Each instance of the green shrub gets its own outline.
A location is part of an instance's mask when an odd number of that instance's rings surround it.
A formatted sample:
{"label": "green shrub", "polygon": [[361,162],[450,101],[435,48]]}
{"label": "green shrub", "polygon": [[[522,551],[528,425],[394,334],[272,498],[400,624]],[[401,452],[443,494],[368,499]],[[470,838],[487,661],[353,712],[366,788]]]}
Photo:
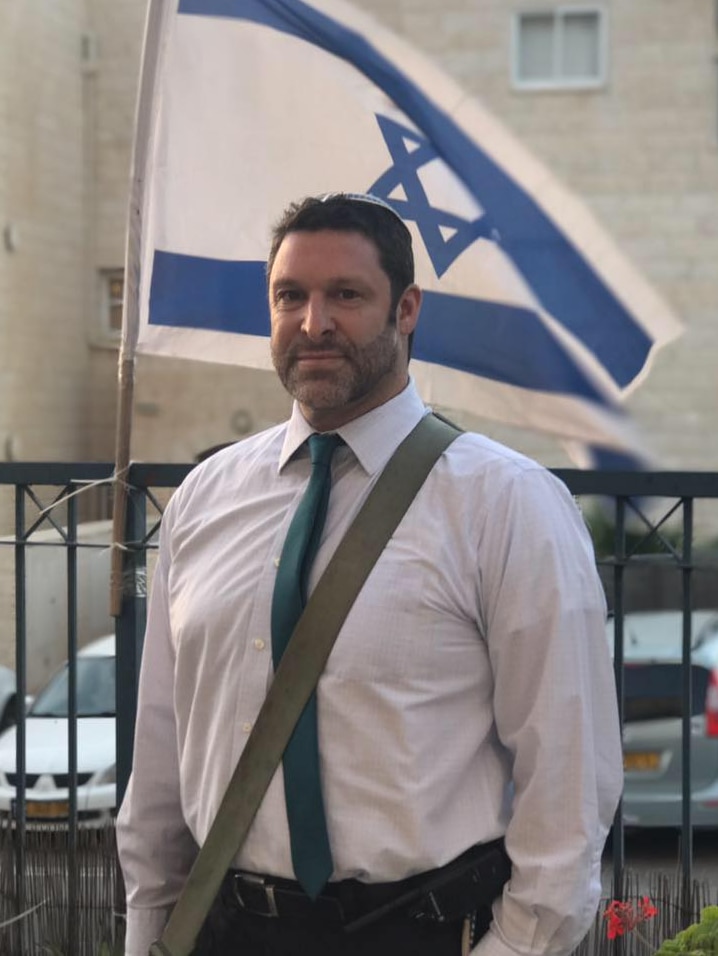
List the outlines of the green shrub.
{"label": "green shrub", "polygon": [[718,906],[707,906],[702,910],[700,921],[691,925],[671,939],[665,940],[655,956],[709,956],[713,954],[718,954]]}

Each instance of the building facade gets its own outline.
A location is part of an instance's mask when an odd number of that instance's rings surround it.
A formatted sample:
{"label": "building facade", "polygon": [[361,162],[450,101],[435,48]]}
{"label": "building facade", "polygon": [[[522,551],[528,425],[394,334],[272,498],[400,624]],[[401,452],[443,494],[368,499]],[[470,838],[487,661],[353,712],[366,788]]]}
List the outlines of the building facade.
{"label": "building facade", "polygon": [[[718,181],[717,26],[714,0],[600,0],[571,3],[537,0],[357,0],[368,12],[421,48],[486,105],[580,196],[678,313],[687,330],[681,339],[658,354],[651,376],[627,403],[659,465],[678,469],[718,469],[718,440],[711,434],[718,396]],[[112,459],[114,447],[116,368],[131,141],[146,0],[9,0],[0,7],[0,405],[0,454],[6,459]],[[144,357],[138,361],[132,456],[147,460],[191,460],[205,448],[242,436],[284,417],[289,402],[269,373]],[[462,422],[515,445],[550,465],[569,464],[554,440],[485,422],[478,408],[458,415]],[[9,524],[8,504],[0,502],[0,531]]]}

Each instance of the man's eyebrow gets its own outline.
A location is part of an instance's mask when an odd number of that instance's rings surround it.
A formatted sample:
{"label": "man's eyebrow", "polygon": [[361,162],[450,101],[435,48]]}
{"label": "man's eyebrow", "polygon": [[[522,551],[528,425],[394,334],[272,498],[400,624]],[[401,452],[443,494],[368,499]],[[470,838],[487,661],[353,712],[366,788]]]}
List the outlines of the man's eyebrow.
{"label": "man's eyebrow", "polygon": [[350,275],[345,276],[340,276],[334,277],[326,284],[363,285],[367,285],[366,281],[357,275],[354,276]]}
{"label": "man's eyebrow", "polygon": [[281,285],[285,285],[297,286],[301,285],[300,281],[289,277],[279,275],[270,279],[270,286]]}
{"label": "man's eyebrow", "polygon": [[271,296],[276,295],[277,293],[285,290],[293,292],[301,291],[304,287],[304,284],[298,280],[291,277],[279,275],[271,278],[268,286],[268,291]]}
{"label": "man's eyebrow", "polygon": [[[331,287],[345,285],[362,286],[363,287],[367,286],[367,281],[358,275],[339,275],[328,278],[323,284],[327,287]],[[284,276],[280,274],[270,279],[270,287],[280,286],[303,287],[305,283],[288,275]]]}

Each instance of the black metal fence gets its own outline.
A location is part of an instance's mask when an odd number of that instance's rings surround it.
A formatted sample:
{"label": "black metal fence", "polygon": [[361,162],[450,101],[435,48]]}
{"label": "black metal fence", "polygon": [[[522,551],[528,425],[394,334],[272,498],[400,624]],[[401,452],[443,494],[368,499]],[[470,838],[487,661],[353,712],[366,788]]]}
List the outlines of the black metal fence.
{"label": "black metal fence", "polygon": [[[59,940],[49,952],[96,956],[101,952],[99,940],[113,937],[112,914],[98,899],[115,898],[114,909],[122,908],[121,887],[110,853],[101,866],[96,850],[105,837],[82,826],[78,797],[77,661],[79,643],[98,635],[83,633],[78,599],[82,577],[77,557],[88,548],[107,555],[114,546],[123,549],[122,608],[114,623],[116,638],[116,771],[117,803],[122,799],[131,768],[137,683],[146,615],[148,561],[156,544],[163,506],[171,492],[191,469],[191,465],[133,464],[127,477],[129,496],[124,544],[111,543],[108,521],[105,541],[85,541],[80,533],[87,520],[109,517],[114,483],[112,465],[97,463],[0,463],[0,514],[14,515],[14,529],[0,540],[0,561],[10,551],[5,572],[5,603],[14,605],[14,660],[17,702],[25,701],[28,688],[28,610],[33,608],[33,588],[28,586],[27,562],[33,548],[52,548],[63,553],[64,620],[62,657],[68,659],[67,768],[67,820],[63,825],[27,823],[26,727],[23,706],[17,706],[15,792],[11,807],[0,808],[3,819],[0,843],[0,924],[46,905],[38,874],[50,867],[63,886],[55,901],[59,915],[47,933]],[[614,662],[620,708],[624,708],[624,616],[627,611],[670,606],[683,612],[683,661],[681,690],[683,721],[681,883],[687,895],[692,882],[691,733],[691,612],[695,605],[718,607],[718,564],[714,550],[697,548],[695,544],[718,534],[718,473],[630,473],[563,470],[555,472],[581,501],[590,522],[603,531],[602,542],[596,534],[597,559],[607,592],[615,626]],[[42,932],[30,915],[0,928],[0,954],[29,952],[23,928],[33,924],[35,934]],[[619,811],[613,833],[614,887],[623,887],[625,862],[623,822]],[[88,902],[89,872],[108,889]],[[13,615],[10,606],[4,608],[7,638]],[[88,907],[97,909],[96,918],[88,919]],[[696,909],[686,897],[686,912]],[[643,577],[643,591],[635,585]]]}

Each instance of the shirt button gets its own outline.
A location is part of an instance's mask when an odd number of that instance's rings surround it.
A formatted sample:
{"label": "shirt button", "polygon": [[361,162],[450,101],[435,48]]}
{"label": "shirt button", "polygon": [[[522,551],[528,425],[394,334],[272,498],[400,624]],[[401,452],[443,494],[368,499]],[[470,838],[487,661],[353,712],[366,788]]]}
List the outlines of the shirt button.
{"label": "shirt button", "polygon": [[257,638],[253,641],[253,645],[255,649],[259,650],[263,650],[265,647],[265,640]]}
{"label": "shirt button", "polygon": [[275,568],[279,568],[280,563],[280,559],[279,557],[275,557],[273,562],[275,567]]}
{"label": "shirt button", "polygon": [[247,721],[242,723],[241,727],[242,731],[246,734],[250,733],[252,729],[252,723]]}

